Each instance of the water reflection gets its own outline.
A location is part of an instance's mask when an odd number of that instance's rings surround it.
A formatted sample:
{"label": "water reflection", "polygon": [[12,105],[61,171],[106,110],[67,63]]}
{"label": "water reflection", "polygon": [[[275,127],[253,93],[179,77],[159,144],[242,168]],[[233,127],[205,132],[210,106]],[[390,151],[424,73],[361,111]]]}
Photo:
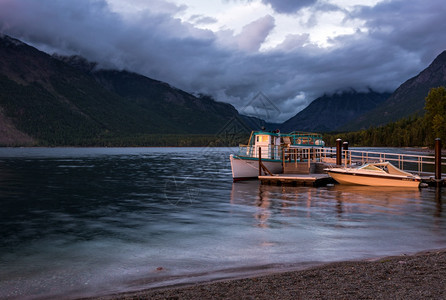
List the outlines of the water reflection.
{"label": "water reflection", "polygon": [[337,202],[338,212],[339,214],[356,212],[367,213],[376,213],[376,212],[388,214],[408,214],[406,205],[419,203],[421,194],[420,190],[410,190],[402,188],[384,187],[354,186],[336,185],[327,191],[334,193],[334,197]]}
{"label": "water reflection", "polygon": [[429,199],[435,199],[435,209],[432,215],[437,218],[442,218],[442,189],[410,189],[386,187],[378,187],[336,185],[318,188],[306,187],[278,186],[262,185],[255,181],[233,183],[231,193],[231,204],[252,206],[256,208],[253,214],[257,226],[263,228],[269,227],[272,220],[291,217],[306,218],[318,217],[322,212],[327,215],[334,216],[341,220],[356,218],[360,215],[378,215],[390,217],[397,215],[402,216],[423,214],[425,210],[433,209],[429,204]]}
{"label": "water reflection", "polygon": [[216,278],[233,277],[274,266],[284,266],[398,254],[436,248],[446,247],[446,224],[442,208],[446,190],[426,189],[414,191],[335,186],[318,188],[299,187],[263,186],[256,181],[233,183],[227,159],[232,149],[131,149],[34,149],[8,149],[6,156],[0,156],[0,298],[17,297],[65,298],[71,293],[86,296],[100,292],[117,292],[132,288],[142,288]]}
{"label": "water reflection", "polygon": [[441,216],[442,210],[442,189],[439,187],[437,187],[435,191],[435,195],[436,207],[437,209],[435,214],[433,215],[438,218],[442,217]]}
{"label": "water reflection", "polygon": [[256,206],[260,208],[259,209],[254,215],[257,221],[258,221],[258,225],[256,226],[263,228],[267,227],[267,222],[269,218],[271,213],[270,208],[271,204],[271,200],[266,190],[260,186],[258,190],[258,198],[256,202]]}

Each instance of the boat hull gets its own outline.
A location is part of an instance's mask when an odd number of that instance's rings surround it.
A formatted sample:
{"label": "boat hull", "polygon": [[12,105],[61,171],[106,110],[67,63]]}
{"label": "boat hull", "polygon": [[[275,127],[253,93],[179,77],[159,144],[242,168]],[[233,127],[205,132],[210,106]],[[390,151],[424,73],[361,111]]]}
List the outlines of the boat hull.
{"label": "boat hull", "polygon": [[[258,178],[259,174],[259,163],[258,158],[242,157],[231,155],[230,157],[231,167],[233,179],[235,181],[241,180],[254,179]],[[282,164],[280,160],[275,161],[271,160],[262,160],[263,165],[267,168],[270,172],[275,174],[282,173]]]}
{"label": "boat hull", "polygon": [[328,171],[328,174],[336,181],[341,184],[359,185],[372,186],[395,187],[404,187],[415,188],[419,187],[421,180],[418,178],[414,177],[390,176],[386,176],[370,174],[363,174],[351,172]]}

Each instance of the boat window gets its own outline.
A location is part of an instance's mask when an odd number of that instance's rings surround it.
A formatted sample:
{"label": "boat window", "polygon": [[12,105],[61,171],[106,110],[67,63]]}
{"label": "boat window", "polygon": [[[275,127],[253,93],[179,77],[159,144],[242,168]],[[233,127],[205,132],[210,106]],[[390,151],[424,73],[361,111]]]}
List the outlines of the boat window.
{"label": "boat window", "polygon": [[366,165],[368,166],[365,166],[361,169],[370,170],[377,171],[381,171],[381,169],[375,166],[371,165]]}
{"label": "boat window", "polygon": [[257,138],[257,142],[268,142],[269,140],[268,138],[270,137],[267,135],[258,135]]}

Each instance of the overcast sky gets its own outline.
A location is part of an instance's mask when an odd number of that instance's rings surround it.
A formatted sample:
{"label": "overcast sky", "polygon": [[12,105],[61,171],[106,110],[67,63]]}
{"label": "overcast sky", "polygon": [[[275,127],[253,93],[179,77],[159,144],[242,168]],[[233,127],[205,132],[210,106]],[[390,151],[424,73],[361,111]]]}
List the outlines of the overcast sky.
{"label": "overcast sky", "polygon": [[436,56],[446,49],[446,1],[440,0],[195,0],[0,0],[0,32],[15,37],[51,54],[80,55],[107,68],[127,69],[170,84],[191,93],[206,93],[218,100],[232,103],[239,111],[250,113],[248,106],[260,91],[272,102],[277,112],[271,116],[272,121],[283,121],[291,117],[321,95],[352,88],[361,91],[370,88],[377,91],[392,91],[428,66]]}

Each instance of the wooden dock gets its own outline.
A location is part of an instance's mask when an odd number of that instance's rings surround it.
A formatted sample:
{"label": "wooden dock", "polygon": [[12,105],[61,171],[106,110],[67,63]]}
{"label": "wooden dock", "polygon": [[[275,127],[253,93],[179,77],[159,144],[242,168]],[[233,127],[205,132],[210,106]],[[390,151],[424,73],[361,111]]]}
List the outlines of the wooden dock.
{"label": "wooden dock", "polygon": [[[332,167],[343,167],[343,165],[336,165],[331,163],[321,162],[313,162],[297,163],[299,164],[284,162],[284,173],[276,174],[270,173],[262,164],[263,172],[259,174],[258,178],[263,185],[277,185],[300,186],[311,186],[316,187],[325,186],[328,184],[334,184],[337,182],[328,175],[325,169]],[[442,179],[439,180],[435,178],[433,173],[419,173],[423,184],[419,187],[432,186],[444,186],[446,182]]]}
{"label": "wooden dock", "polygon": [[446,157],[441,157],[441,140],[435,139],[435,156],[422,155],[416,154],[405,154],[389,152],[384,152],[364,151],[360,149],[348,149],[348,143],[344,143],[344,150],[342,150],[341,140],[337,139],[336,152],[331,149],[322,147],[286,148],[281,149],[282,174],[273,174],[266,168],[262,161],[262,152],[260,146],[258,150],[259,171],[258,178],[262,184],[275,185],[285,185],[322,186],[335,182],[325,171],[326,168],[335,167],[350,167],[372,162],[381,162],[388,161],[403,170],[420,176],[422,180],[422,186],[432,186],[439,187],[446,186],[446,182],[442,173],[446,170]]}
{"label": "wooden dock", "polygon": [[[318,187],[325,186],[328,184],[336,184],[336,181],[327,174],[274,174],[270,175],[264,175],[257,177],[263,185],[279,185],[294,186],[309,186]],[[425,187],[429,186],[434,187],[445,186],[446,184],[445,180],[437,180],[430,176],[421,177],[422,186],[421,184],[420,187]]]}
{"label": "wooden dock", "polygon": [[322,186],[336,182],[327,174],[275,174],[271,175],[264,175],[258,177],[262,184],[271,185],[281,185],[304,186]]}

